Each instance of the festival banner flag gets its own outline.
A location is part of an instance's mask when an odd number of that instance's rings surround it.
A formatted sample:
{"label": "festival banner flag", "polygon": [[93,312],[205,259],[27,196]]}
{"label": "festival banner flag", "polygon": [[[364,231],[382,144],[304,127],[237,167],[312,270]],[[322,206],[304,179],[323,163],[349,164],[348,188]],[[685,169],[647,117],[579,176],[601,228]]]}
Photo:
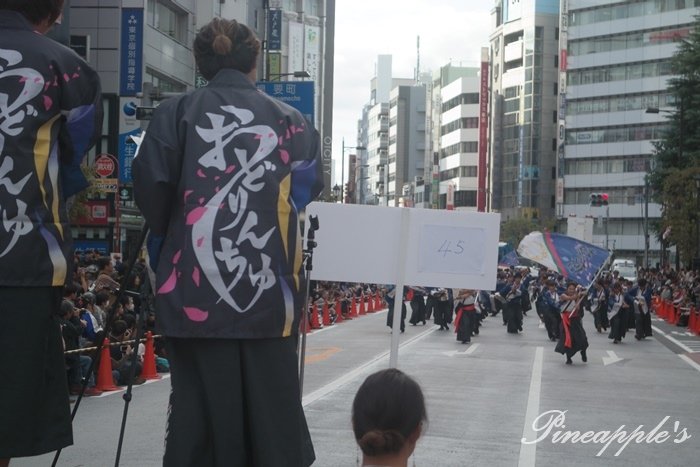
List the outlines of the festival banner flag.
{"label": "festival banner flag", "polygon": [[519,260],[518,255],[514,249],[501,258],[499,262],[499,266],[508,267],[513,267],[519,265]]}
{"label": "festival banner flag", "polygon": [[606,249],[564,235],[547,232],[532,232],[525,237],[518,246],[517,251],[520,256],[531,260],[559,273],[566,278],[583,286],[590,286],[595,278],[598,271],[608,261],[609,253]]}

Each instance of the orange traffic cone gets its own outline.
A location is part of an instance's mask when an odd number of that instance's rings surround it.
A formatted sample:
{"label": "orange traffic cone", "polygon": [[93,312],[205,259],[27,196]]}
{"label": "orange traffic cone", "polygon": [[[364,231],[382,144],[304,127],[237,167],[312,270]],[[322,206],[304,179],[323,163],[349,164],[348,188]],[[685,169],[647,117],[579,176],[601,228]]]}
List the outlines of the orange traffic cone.
{"label": "orange traffic cone", "polygon": [[152,331],[147,331],[146,336],[145,351],[142,371],[141,375],[144,379],[149,380],[153,380],[162,378],[157,374],[156,363],[156,358],[154,350],[154,341]]}
{"label": "orange traffic cone", "polygon": [[375,310],[373,297],[370,293],[367,298],[367,312],[374,312]]}
{"label": "orange traffic cone", "polygon": [[311,308],[311,317],[310,324],[312,329],[317,329],[321,327],[319,321],[317,305],[313,304]]}
{"label": "orange traffic cone", "polygon": [[376,294],[375,301],[376,299],[376,304],[375,308],[377,311],[383,309],[383,306],[381,297],[379,291],[377,291]]}
{"label": "orange traffic cone", "polygon": [[340,323],[344,321],[344,319],[342,316],[342,311],[341,302],[337,299],[335,306],[336,318],[335,323]]}
{"label": "orange traffic cone", "polygon": [[98,370],[96,388],[101,391],[112,391],[120,389],[114,384],[112,373],[111,357],[110,353],[109,340],[105,337],[102,349]]}
{"label": "orange traffic cone", "polygon": [[353,295],[351,302],[351,317],[356,317],[358,316],[357,305],[356,301],[354,296]]}
{"label": "orange traffic cone", "polygon": [[329,326],[331,325],[330,318],[329,307],[327,302],[324,302],[323,308],[322,311],[322,320],[323,326]]}
{"label": "orange traffic cone", "polygon": [[366,313],[366,306],[364,298],[364,295],[361,295],[359,299],[360,300],[359,309],[359,314],[361,315],[365,315]]}

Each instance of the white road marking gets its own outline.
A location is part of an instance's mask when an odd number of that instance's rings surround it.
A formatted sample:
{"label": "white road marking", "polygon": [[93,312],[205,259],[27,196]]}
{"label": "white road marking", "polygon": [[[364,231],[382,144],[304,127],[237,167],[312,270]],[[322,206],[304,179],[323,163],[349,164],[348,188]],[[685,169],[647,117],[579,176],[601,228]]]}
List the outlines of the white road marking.
{"label": "white road marking", "polygon": [[476,349],[480,344],[478,343],[473,343],[475,344],[471,344],[469,348],[465,350],[460,352],[461,351],[451,350],[453,351],[442,352],[442,354],[452,357],[456,355],[471,355]]}
{"label": "white road marking", "polygon": [[[378,363],[390,354],[390,349],[376,356],[367,362],[346,373],[340,377],[302,398],[302,406],[306,407],[333,392],[353,380],[364,372],[370,367]],[[436,328],[432,328],[422,332],[401,344],[399,348],[405,348],[423,339],[436,330]]]}
{"label": "white road marking", "polygon": [[694,368],[699,371],[700,371],[700,364],[699,364],[686,355],[680,354],[678,356],[687,363]]}
{"label": "white road marking", "polygon": [[665,333],[656,327],[652,325],[652,329],[660,334],[684,350],[685,352],[694,353],[694,351],[684,344],[673,337]]}
{"label": "white road marking", "polygon": [[607,350],[608,357],[602,357],[603,362],[604,366],[607,366],[618,362],[624,360],[624,359],[617,356],[614,351]]}
{"label": "white road marking", "polygon": [[[521,441],[526,440],[531,441],[538,438],[532,426],[533,421],[539,416],[540,397],[543,362],[543,347],[539,346],[536,350],[532,369],[532,373],[525,419],[525,423],[523,431],[523,436]],[[536,464],[536,443],[528,444],[521,443],[518,467],[534,467]]]}

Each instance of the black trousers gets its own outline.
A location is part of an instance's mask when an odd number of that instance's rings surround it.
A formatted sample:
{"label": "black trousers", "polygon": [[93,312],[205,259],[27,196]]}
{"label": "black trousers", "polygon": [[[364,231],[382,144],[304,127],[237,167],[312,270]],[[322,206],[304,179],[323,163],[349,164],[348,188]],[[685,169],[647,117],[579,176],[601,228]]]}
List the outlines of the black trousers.
{"label": "black trousers", "polygon": [[235,467],[266,466],[309,466],[316,459],[302,407],[299,390],[296,337],[265,339],[193,339],[168,337],[165,342],[170,365],[172,384],[163,467],[180,466]]}
{"label": "black trousers", "polygon": [[651,316],[649,312],[646,313],[635,311],[635,325],[636,337],[641,338],[648,337],[652,336],[651,321]]}
{"label": "black trousers", "polygon": [[0,374],[3,380],[0,386],[0,459],[38,455],[66,447],[73,443],[66,367],[64,356],[61,331],[58,317],[62,295],[62,287],[0,287]]}

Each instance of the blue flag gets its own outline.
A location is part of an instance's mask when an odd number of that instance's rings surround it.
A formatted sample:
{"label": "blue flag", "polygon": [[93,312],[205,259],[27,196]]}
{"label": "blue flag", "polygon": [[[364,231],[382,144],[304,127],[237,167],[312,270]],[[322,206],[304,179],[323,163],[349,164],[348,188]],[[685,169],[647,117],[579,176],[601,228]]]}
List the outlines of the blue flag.
{"label": "blue flag", "polygon": [[503,266],[512,267],[519,265],[519,259],[517,254],[515,250],[512,250],[501,258],[499,262],[499,266]]}

